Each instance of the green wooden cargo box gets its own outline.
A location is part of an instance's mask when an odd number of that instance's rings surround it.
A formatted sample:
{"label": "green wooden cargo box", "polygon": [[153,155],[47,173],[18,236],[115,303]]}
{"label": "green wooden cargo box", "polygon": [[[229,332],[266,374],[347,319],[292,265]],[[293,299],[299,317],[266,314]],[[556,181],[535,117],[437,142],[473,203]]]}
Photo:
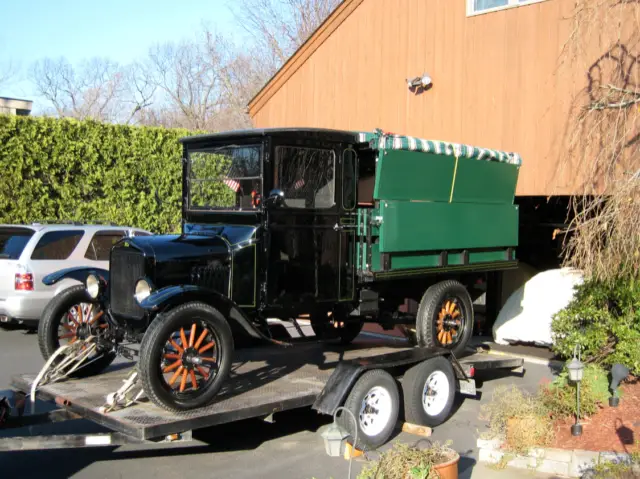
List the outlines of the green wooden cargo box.
{"label": "green wooden cargo box", "polygon": [[518,207],[513,203],[521,160],[517,154],[457,144],[417,139],[412,137],[385,134],[379,130],[374,133],[359,133],[359,140],[375,157],[375,174],[373,178],[373,207],[358,207],[358,235],[361,239],[357,246],[358,271],[380,279],[438,271],[498,269],[515,266],[515,248],[518,244]]}

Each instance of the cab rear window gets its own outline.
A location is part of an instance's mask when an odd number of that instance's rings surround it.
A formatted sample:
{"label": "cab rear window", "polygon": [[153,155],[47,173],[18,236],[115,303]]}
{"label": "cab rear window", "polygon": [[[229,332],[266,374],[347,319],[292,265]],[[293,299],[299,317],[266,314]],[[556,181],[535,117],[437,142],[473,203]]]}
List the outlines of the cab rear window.
{"label": "cab rear window", "polygon": [[84,231],[74,230],[72,231],[55,231],[46,233],[41,237],[32,254],[31,259],[36,260],[65,260],[70,256],[84,235]]}
{"label": "cab rear window", "polygon": [[0,228],[0,259],[8,259],[15,260],[19,259],[25,247],[35,232],[27,228]]}

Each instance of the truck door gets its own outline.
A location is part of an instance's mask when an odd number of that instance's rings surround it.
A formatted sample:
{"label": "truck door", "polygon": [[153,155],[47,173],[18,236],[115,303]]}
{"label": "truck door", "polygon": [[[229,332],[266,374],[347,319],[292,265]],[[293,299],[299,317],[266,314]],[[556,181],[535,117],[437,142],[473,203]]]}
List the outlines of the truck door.
{"label": "truck door", "polygon": [[273,188],[284,192],[284,204],[269,213],[268,303],[275,306],[287,307],[318,302],[335,302],[340,298],[341,271],[340,264],[342,235],[346,232],[341,229],[341,149],[334,143],[303,142],[298,139],[294,144],[275,144],[273,148]]}
{"label": "truck door", "polygon": [[350,301],[354,299],[355,277],[355,267],[357,215],[356,209],[357,205],[358,167],[358,156],[355,150],[350,147],[342,151],[341,166],[341,194],[339,223],[335,226],[339,233],[340,250],[339,255],[339,276],[338,293],[340,301]]}

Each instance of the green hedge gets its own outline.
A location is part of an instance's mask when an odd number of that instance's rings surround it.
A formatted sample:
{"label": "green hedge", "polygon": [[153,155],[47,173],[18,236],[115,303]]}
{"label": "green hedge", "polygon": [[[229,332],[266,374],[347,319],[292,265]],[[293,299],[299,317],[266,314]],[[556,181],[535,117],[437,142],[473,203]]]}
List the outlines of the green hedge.
{"label": "green hedge", "polygon": [[189,134],[187,130],[105,124],[93,121],[0,115],[0,223],[28,223],[38,221],[72,220],[92,222],[99,221],[139,227],[158,233],[180,231],[181,210],[181,146],[178,139]]}

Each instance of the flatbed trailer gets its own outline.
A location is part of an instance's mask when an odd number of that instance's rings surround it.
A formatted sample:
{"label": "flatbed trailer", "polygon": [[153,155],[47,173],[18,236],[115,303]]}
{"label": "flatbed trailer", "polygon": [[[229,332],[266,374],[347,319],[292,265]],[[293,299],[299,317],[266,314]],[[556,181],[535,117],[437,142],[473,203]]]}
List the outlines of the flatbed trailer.
{"label": "flatbed trailer", "polygon": [[[4,428],[83,418],[103,426],[111,432],[101,434],[6,437],[0,441],[0,451],[68,448],[181,441],[190,440],[194,430],[251,418],[269,419],[274,413],[311,406],[320,413],[333,414],[344,401],[358,379],[368,370],[381,369],[398,378],[410,367],[437,357],[445,357],[450,361],[455,372],[458,392],[469,395],[476,395],[474,376],[477,370],[503,369],[524,374],[522,357],[493,357],[487,354],[471,352],[458,360],[447,350],[410,347],[398,342],[364,338],[347,347],[319,343],[297,344],[297,354],[273,346],[239,350],[232,369],[232,376],[215,402],[209,406],[182,413],[172,413],[144,399],[130,406],[105,413],[100,411],[107,395],[119,389],[134,367],[134,363],[115,364],[104,373],[83,379],[72,379],[42,386],[35,396],[41,400],[54,402],[59,408],[51,412],[32,416],[12,412]],[[14,404],[24,405],[36,374],[22,374],[13,377]]]}

